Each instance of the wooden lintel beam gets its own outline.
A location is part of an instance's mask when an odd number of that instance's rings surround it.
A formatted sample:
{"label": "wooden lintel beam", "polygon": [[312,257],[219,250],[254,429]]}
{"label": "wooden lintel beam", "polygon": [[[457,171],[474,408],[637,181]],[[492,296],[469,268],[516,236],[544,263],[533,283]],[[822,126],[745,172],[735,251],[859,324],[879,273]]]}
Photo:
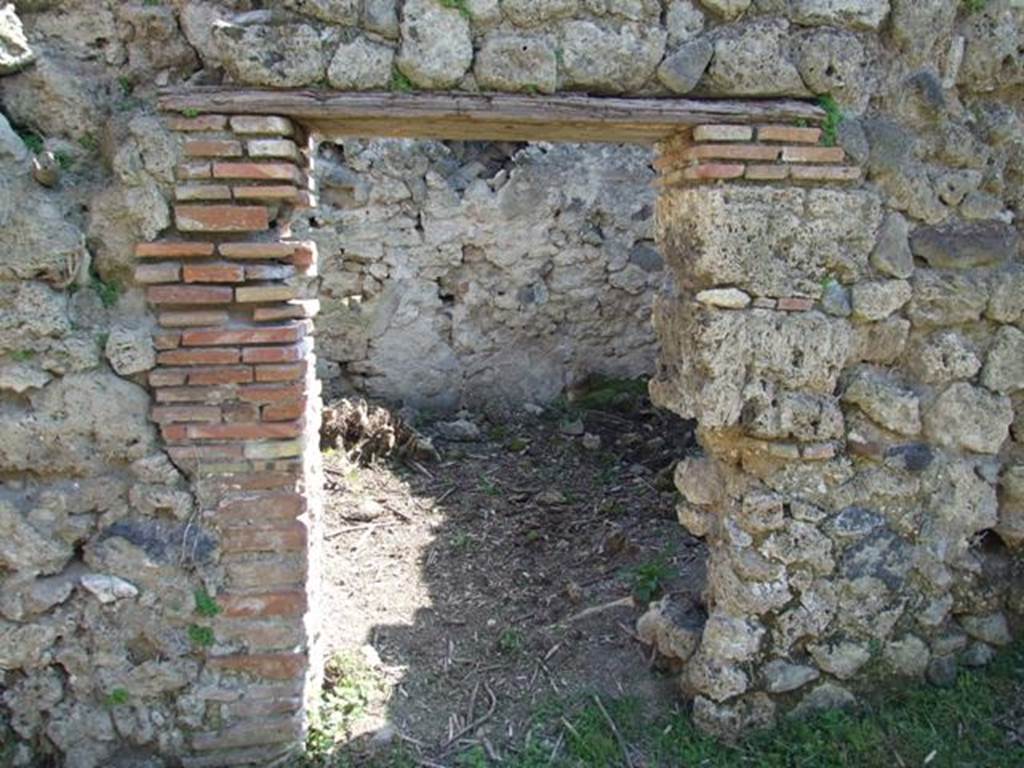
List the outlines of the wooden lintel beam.
{"label": "wooden lintel beam", "polygon": [[355,137],[381,137],[483,140],[655,143],[691,125],[710,123],[804,122],[815,125],[824,119],[823,109],[799,100],[753,100],[610,98],[575,95],[529,96],[510,94],[412,93],[250,89],[216,86],[165,89],[158,103],[164,111],[208,113],[281,115],[295,119],[326,138]]}

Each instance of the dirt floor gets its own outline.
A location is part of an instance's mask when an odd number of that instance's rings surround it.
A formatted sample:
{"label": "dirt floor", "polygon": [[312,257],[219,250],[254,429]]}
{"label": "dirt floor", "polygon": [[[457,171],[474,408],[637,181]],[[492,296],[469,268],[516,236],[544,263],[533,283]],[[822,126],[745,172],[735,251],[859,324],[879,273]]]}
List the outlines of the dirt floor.
{"label": "dirt floor", "polygon": [[325,629],[330,652],[339,658],[330,680],[348,704],[347,744],[341,748],[351,761],[399,741],[425,762],[449,762],[457,752],[478,744],[495,760],[521,749],[539,712],[552,703],[587,695],[636,696],[653,708],[673,707],[679,700],[673,676],[659,670],[650,653],[633,635],[634,624],[650,596],[667,593],[696,598],[704,581],[704,549],[677,523],[671,473],[675,461],[693,449],[692,425],[656,408],[637,389],[597,389],[571,403],[524,411],[497,425],[478,415],[464,414],[462,422],[418,426],[438,451],[441,460],[376,460],[364,467],[346,460],[343,451],[325,451]]}

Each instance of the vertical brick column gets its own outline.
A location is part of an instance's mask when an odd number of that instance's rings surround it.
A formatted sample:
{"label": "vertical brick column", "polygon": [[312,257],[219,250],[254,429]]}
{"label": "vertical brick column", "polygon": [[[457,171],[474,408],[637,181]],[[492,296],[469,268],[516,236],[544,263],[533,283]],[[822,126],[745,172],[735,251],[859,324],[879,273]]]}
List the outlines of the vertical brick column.
{"label": "vertical brick column", "polygon": [[288,217],[295,208],[310,206],[311,145],[300,129],[285,118],[270,116],[209,116],[168,118],[181,146],[174,206],[175,229],[159,241],[138,244],[135,277],[143,285],[161,328],[154,339],[159,360],[149,379],[154,399],[151,419],[158,424],[171,460],[190,476],[203,513],[197,524],[214,533],[220,544],[219,568],[201,575],[220,612],[205,619],[215,638],[206,650],[203,724],[191,735],[189,766],[216,766],[265,761],[302,742],[304,698],[312,688],[317,629],[310,608],[317,579],[315,551],[319,487],[319,392],[313,351],[312,322],[318,303],[304,295],[305,278],[315,276],[316,247],[289,239]]}

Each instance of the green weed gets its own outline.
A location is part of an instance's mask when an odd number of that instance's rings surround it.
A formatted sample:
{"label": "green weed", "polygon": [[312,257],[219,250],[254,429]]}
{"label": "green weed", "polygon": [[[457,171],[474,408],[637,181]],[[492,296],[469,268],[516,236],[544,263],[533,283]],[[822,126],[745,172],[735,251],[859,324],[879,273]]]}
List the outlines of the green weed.
{"label": "green weed", "polygon": [[26,147],[30,151],[34,154],[38,154],[43,151],[44,145],[43,138],[38,134],[32,131],[26,130],[18,132],[18,136]]}
{"label": "green weed", "polygon": [[455,765],[459,768],[487,768],[490,764],[486,752],[482,746],[477,745],[457,755],[455,759]]}
{"label": "green weed", "polygon": [[461,15],[467,20],[471,20],[472,16],[467,3],[467,0],[440,0],[441,5],[446,8],[458,10]]}
{"label": "green weed", "polygon": [[198,648],[207,648],[212,646],[215,641],[215,635],[212,628],[198,625],[190,625],[188,628],[188,636],[191,643]]}
{"label": "green weed", "polygon": [[65,150],[57,150],[54,154],[60,168],[65,171],[71,170],[74,165],[74,160]]}
{"label": "green weed", "polygon": [[647,604],[661,593],[666,582],[671,579],[672,570],[664,555],[660,555],[654,559],[633,568],[629,573],[629,580],[632,592],[637,601],[643,604]]}
{"label": "green weed", "polygon": [[181,114],[186,118],[193,119],[199,116],[199,111],[194,108],[185,108],[181,110]]}
{"label": "green weed", "polygon": [[414,89],[414,85],[410,79],[403,73],[396,68],[393,71],[390,86],[390,90],[402,93],[411,93]]}
{"label": "green weed", "polygon": [[822,125],[822,141],[826,147],[836,146],[838,139],[838,130],[843,120],[843,114],[838,104],[829,93],[820,97],[818,101],[819,105],[826,113],[825,121]]}
{"label": "green weed", "polygon": [[96,152],[99,148],[99,140],[91,133],[86,133],[78,141],[79,145],[88,152]]}
{"label": "green weed", "polygon": [[122,688],[115,688],[109,692],[104,699],[104,706],[111,708],[127,704],[129,700],[129,695],[128,691]]}
{"label": "green weed", "polygon": [[588,379],[572,399],[572,405],[579,409],[588,410],[627,410],[647,393],[647,383],[645,378],[621,379],[597,375]]}
{"label": "green weed", "polygon": [[36,354],[35,350],[25,349],[16,350],[9,353],[11,358],[17,362],[26,362],[32,359]]}
{"label": "green weed", "polygon": [[988,0],[961,0],[962,5],[968,14],[973,14],[984,10]]}
{"label": "green weed", "polygon": [[338,743],[347,739],[353,725],[367,710],[373,700],[383,695],[385,688],[384,682],[359,654],[345,653],[334,656],[329,660],[325,668],[325,684],[320,706],[312,712],[307,742],[307,752],[322,759],[330,755]]}
{"label": "green weed", "polygon": [[194,591],[195,611],[198,615],[208,618],[215,617],[221,613],[221,608],[216,601],[204,588],[200,587]]}
{"label": "green weed", "polygon": [[117,303],[123,290],[120,283],[116,280],[104,281],[98,275],[93,274],[90,285],[97,295],[102,305],[107,308],[113,308]]}
{"label": "green weed", "polygon": [[525,639],[523,633],[515,629],[506,629],[499,635],[496,646],[499,653],[506,655],[517,655],[522,652],[525,645]]}
{"label": "green weed", "polygon": [[481,476],[478,481],[478,488],[485,494],[492,497],[496,497],[501,495],[501,491],[498,485],[493,481],[485,476]]}

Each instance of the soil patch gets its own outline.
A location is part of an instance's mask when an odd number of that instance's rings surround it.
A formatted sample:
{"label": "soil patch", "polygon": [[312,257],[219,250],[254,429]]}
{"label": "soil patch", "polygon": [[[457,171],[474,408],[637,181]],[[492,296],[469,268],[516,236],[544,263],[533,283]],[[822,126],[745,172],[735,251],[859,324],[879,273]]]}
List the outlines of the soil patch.
{"label": "soil patch", "polygon": [[633,696],[662,713],[679,701],[674,677],[659,671],[649,649],[635,640],[633,625],[651,597],[666,593],[696,599],[704,583],[704,548],[677,523],[671,472],[676,461],[695,447],[691,424],[655,408],[637,391],[599,390],[583,393],[574,404],[523,413],[497,424],[464,413],[459,420],[420,427],[433,440],[442,460],[375,460],[368,466],[355,466],[339,452],[326,451],[324,623],[328,650],[344,659],[341,675],[354,663],[368,671],[374,685],[353,692],[345,756],[355,762],[397,740],[424,760],[450,764],[453,756],[475,744],[495,759],[521,749],[546,704],[593,693],[611,697]]}

